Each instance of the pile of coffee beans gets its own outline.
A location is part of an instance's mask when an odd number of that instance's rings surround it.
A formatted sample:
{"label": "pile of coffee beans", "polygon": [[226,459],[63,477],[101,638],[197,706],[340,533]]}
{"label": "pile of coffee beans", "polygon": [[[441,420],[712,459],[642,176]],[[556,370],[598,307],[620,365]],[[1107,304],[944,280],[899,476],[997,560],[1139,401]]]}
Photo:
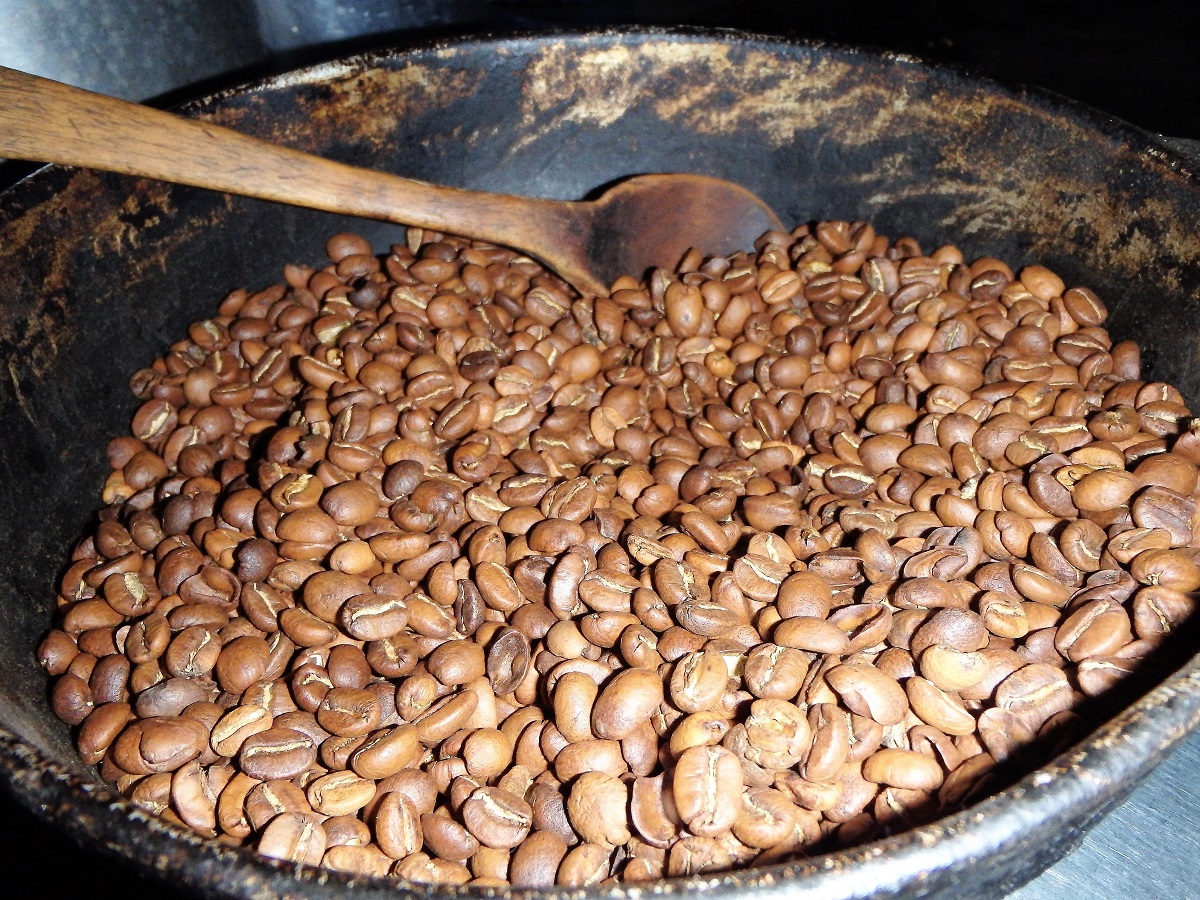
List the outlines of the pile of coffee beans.
{"label": "pile of coffee beans", "polygon": [[104,507],[61,582],[59,620],[39,648],[56,714],[72,727],[81,756],[141,807],[267,857],[416,882],[572,886],[648,880],[780,861],[908,828],[964,806],[1003,762],[1037,738],[1071,731],[1078,703],[1121,681],[1191,612],[1200,579],[1197,522],[1200,433],[1176,388],[1142,380],[1138,347],[1110,341],[1102,299],[1037,265],[1015,273],[1002,261],[880,236],[866,223],[826,222],[762,236],[754,251],[715,259],[690,252],[674,270],[618,280],[607,297],[579,297],[535,262],[511,251],[417,230],[382,258],[360,236],[334,235],[326,267],[286,266],[284,282],[253,293],[238,289],[131,384],[141,402],[128,435],[110,442]]}

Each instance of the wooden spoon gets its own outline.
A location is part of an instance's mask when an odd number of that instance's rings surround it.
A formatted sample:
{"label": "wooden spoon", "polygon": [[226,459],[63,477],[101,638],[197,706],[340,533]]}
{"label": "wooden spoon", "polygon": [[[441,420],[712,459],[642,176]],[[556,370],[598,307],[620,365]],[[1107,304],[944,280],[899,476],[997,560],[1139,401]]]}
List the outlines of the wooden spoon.
{"label": "wooden spoon", "polygon": [[759,234],[781,226],[773,212],[751,192],[722,179],[688,174],[642,175],[623,180],[590,201],[559,201],[455,189],[346,165],[259,140],[207,122],[186,118],[0,67],[0,156],[95,168],[329,211],[432,229],[513,247],[539,259],[583,294],[606,294],[613,280],[623,274],[641,276],[651,266],[673,267],[693,246],[709,254],[749,249]]}

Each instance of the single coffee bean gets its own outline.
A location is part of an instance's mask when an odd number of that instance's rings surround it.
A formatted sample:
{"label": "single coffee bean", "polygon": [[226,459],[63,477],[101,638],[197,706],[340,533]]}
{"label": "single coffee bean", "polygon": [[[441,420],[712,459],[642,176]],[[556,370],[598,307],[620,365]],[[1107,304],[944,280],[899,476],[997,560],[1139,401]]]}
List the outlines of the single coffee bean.
{"label": "single coffee bean", "polygon": [[420,814],[411,799],[400,791],[392,791],[384,794],[374,813],[374,834],[380,848],[394,859],[403,859],[418,851],[424,842]]}
{"label": "single coffee bean", "polygon": [[483,845],[504,849],[510,849],[519,845],[529,833],[533,818],[532,808],[521,798],[500,788],[480,787],[472,793],[463,805],[461,813],[468,829]]}
{"label": "single coffee bean", "polygon": [[326,847],[326,834],[317,817],[300,813],[283,813],[270,821],[264,829],[258,843],[259,852],[268,857],[317,866],[324,856]]}
{"label": "single coffee bean", "polygon": [[689,748],[682,754],[676,764],[672,787],[676,808],[689,830],[699,835],[716,835],[729,830],[738,817],[744,785],[742,769],[733,753],[722,747],[705,746]]}
{"label": "single coffee bean", "polygon": [[872,667],[860,664],[848,664],[835,667],[825,674],[830,687],[836,691],[851,710],[874,720],[885,726],[899,724],[908,706],[903,690],[896,682]]}
{"label": "single coffee bean", "polygon": [[270,728],[243,739],[238,752],[237,761],[241,771],[253,778],[263,780],[292,778],[308,770],[316,762],[316,747],[311,737],[301,732],[288,728]]}
{"label": "single coffee bean", "polygon": [[367,734],[379,726],[382,713],[379,699],[370,691],[348,687],[334,687],[327,691],[316,710],[317,722],[332,734],[344,737],[354,737]]}
{"label": "single coffee bean", "polygon": [[664,699],[664,686],[657,672],[651,670],[634,668],[618,672],[601,690],[592,709],[591,730],[598,738],[619,740],[629,737],[639,726],[645,722]]}
{"label": "single coffee bean", "polygon": [[863,762],[863,776],[866,780],[909,790],[927,791],[937,789],[943,783],[943,772],[935,760],[924,754],[909,750],[885,748],[875,752]]}
{"label": "single coffee bean", "polygon": [[670,680],[670,697],[675,706],[686,712],[697,712],[711,708],[725,691],[729,675],[725,660],[718,653],[701,651],[687,654],[676,662]]}
{"label": "single coffee bean", "polygon": [[579,776],[572,785],[567,801],[567,813],[573,830],[585,841],[596,846],[611,847],[623,844],[630,839],[627,817],[628,791],[625,785],[618,779],[602,772],[588,771]]}
{"label": "single coffee bean", "polygon": [[417,762],[422,753],[416,728],[409,724],[402,724],[389,729],[383,729],[373,733],[351,753],[348,762],[351,769],[363,778],[372,779],[383,779],[403,770]]}
{"label": "single coffee bean", "polygon": [[222,756],[229,757],[236,756],[245,740],[272,727],[273,716],[267,709],[254,705],[236,706],[223,715],[212,728],[210,743],[213,750]]}
{"label": "single coffee bean", "polygon": [[361,778],[351,771],[340,771],[327,774],[316,779],[309,784],[306,792],[311,806],[316,812],[329,816],[353,815],[373,799],[376,791],[376,786],[373,780]]}

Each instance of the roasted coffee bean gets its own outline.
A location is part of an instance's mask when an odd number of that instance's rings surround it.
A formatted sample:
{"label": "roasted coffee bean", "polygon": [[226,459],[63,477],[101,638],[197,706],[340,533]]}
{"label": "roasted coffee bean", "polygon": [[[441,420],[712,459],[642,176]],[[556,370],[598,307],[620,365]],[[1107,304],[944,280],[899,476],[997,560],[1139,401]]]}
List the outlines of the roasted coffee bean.
{"label": "roasted coffee bean", "polygon": [[403,724],[373,733],[350,754],[347,765],[363,778],[383,779],[403,770],[417,762],[422,752],[416,728],[410,724]]}
{"label": "roasted coffee bean", "polygon": [[570,825],[566,809],[566,800],[559,788],[544,782],[536,782],[527,794],[533,813],[533,831],[545,831],[555,834],[569,846],[579,843],[579,838]]}
{"label": "roasted coffee bean", "polygon": [[514,849],[508,871],[508,879],[514,887],[548,887],[554,885],[558,870],[568,850],[566,842],[559,836],[549,831],[540,831],[532,833]]}
{"label": "roasted coffee bean", "polygon": [[237,706],[228,711],[212,727],[210,742],[214,751],[225,757],[233,757],[237,755],[243,743],[250,737],[265,731],[272,727],[273,717],[268,710],[256,705]]}
{"label": "roasted coffee bean", "polygon": [[862,772],[866,780],[908,790],[928,791],[937,789],[943,783],[943,772],[937,762],[927,755],[910,750],[884,748],[875,752],[864,761]]}
{"label": "roasted coffee bean", "polygon": [[320,864],[325,854],[327,840],[325,831],[316,816],[302,813],[283,813],[273,819],[266,825],[258,842],[258,852],[268,857],[312,865]]}
{"label": "roasted coffee bean", "polygon": [[57,717],[70,725],[78,725],[86,719],[96,706],[87,680],[67,672],[55,682],[51,696],[51,707]]}
{"label": "roasted coffee bean", "polygon": [[725,691],[728,679],[728,667],[719,652],[701,651],[687,654],[675,663],[670,680],[670,697],[673,704],[686,712],[696,712],[711,709]]}
{"label": "roasted coffee bean", "polygon": [[599,692],[599,686],[592,678],[581,672],[567,672],[556,681],[553,697],[553,708],[555,725],[566,740],[573,742],[589,741],[596,736],[592,727],[593,708]]}
{"label": "roasted coffee bean", "polygon": [[749,789],[742,797],[742,809],[732,827],[733,834],[744,844],[757,849],[766,849],[789,843],[799,824],[799,812],[795,804],[781,791],[767,787]]}
{"label": "roasted coffee bean", "polygon": [[713,836],[730,830],[739,815],[744,787],[744,778],[742,768],[736,756],[722,746],[698,746],[684,751],[677,762],[673,778],[673,792],[676,809],[689,830],[696,834]]}
{"label": "roasted coffee bean", "polygon": [[723,711],[704,711],[685,716],[676,723],[670,737],[669,748],[672,754],[678,756],[690,747],[712,745],[719,743],[729,731],[731,723]]}
{"label": "roasted coffee bean", "polygon": [[143,719],[130,723],[112,745],[111,752],[114,762],[123,770],[135,775],[143,775],[172,772],[199,756],[208,744],[208,732],[203,723],[184,717],[165,716]]}
{"label": "roasted coffee bean", "polygon": [[412,800],[401,791],[391,791],[384,794],[383,798],[375,809],[373,821],[375,839],[382,850],[395,859],[403,859],[417,852],[424,843],[420,814]]}
{"label": "roasted coffee bean", "polygon": [[809,669],[807,658],[797,650],[771,643],[764,643],[752,648],[746,657],[743,676],[747,690],[755,696],[761,698],[787,699],[797,696]]}
{"label": "roasted coffee bean", "polygon": [[585,841],[591,844],[610,848],[624,844],[631,836],[628,826],[628,811],[629,793],[625,785],[617,778],[603,772],[586,771],[577,778],[571,786],[567,801],[567,813],[573,830]]}
{"label": "roasted coffee bean", "polygon": [[501,788],[480,787],[471,794],[462,806],[461,814],[468,829],[485,846],[503,849],[510,849],[519,845],[529,833],[533,818],[532,808],[521,798]]}
{"label": "roasted coffee bean", "polygon": [[630,736],[641,725],[647,721],[664,699],[664,689],[662,680],[656,671],[634,668],[618,672],[604,686],[592,707],[591,730],[598,738],[620,740]]}
{"label": "roasted coffee bean", "polygon": [[999,708],[1015,713],[1025,722],[1035,729],[1051,716],[1070,708],[1072,701],[1070,686],[1062,670],[1052,665],[1041,663],[1034,663],[1019,669],[999,684],[996,693],[996,702]]}
{"label": "roasted coffee bean", "polygon": [[353,875],[360,875],[374,877],[381,877],[387,874],[392,866],[392,860],[374,846],[363,847],[343,845],[328,847],[321,863],[323,867]]}
{"label": "roasted coffee bean", "polygon": [[539,886],[635,882],[780,861],[916,825],[977,796],[999,761],[1020,759],[1029,741],[1063,741],[1078,701],[1121,682],[1193,612],[1200,576],[1194,529],[1200,448],[1179,391],[1142,380],[1137,346],[1109,339],[1103,300],[1036,264],[1015,273],[1003,261],[882,237],[864,223],[826,222],[765,234],[752,252],[709,258],[693,249],[672,269],[617,280],[609,298],[577,297],[527,256],[415,228],[383,258],[355,234],[332,237],[327,268],[287,267],[283,284],[233,295],[131,383],[140,401],[130,434],[107,445],[106,509],[74,550],[59,586],[58,617],[36,652],[51,678],[50,707],[74,727],[80,754],[142,807],[279,859],[425,883]]}
{"label": "roasted coffee bean", "polygon": [[353,815],[373,799],[376,789],[374,781],[362,778],[349,771],[330,772],[318,778],[308,785],[306,792],[311,806],[316,812],[329,816]]}
{"label": "roasted coffee bean", "polygon": [[777,644],[798,650],[834,656],[841,656],[850,652],[851,641],[844,631],[831,621],[813,616],[795,616],[781,620],[772,631],[772,640]]}
{"label": "roasted coffee bean", "polygon": [[485,658],[483,650],[478,644],[468,641],[449,641],[440,645],[427,657],[425,662],[427,671],[445,685],[451,687],[458,685],[482,676],[485,671]]}
{"label": "roasted coffee bean", "polygon": [[338,623],[343,630],[352,637],[364,641],[379,641],[400,633],[408,621],[408,611],[403,599],[384,593],[363,593],[349,598],[338,611]]}
{"label": "roasted coffee bean", "polygon": [[873,719],[880,724],[886,726],[898,724],[902,720],[907,708],[904,691],[895,681],[874,668],[863,664],[847,664],[834,667],[824,675],[831,688],[838,693],[851,711]]}
{"label": "roasted coffee bean", "polygon": [[241,742],[237,758],[239,768],[247,775],[262,780],[292,778],[308,770],[316,761],[316,746],[310,735],[288,728],[270,728],[250,736]]}
{"label": "roasted coffee bean", "polygon": [[543,752],[548,759],[552,757],[554,774],[564,783],[586,771],[599,771],[615,776],[623,775],[628,769],[628,764],[625,760],[620,742],[609,740],[588,739],[567,743],[559,749],[554,750],[555,728],[548,726],[542,730]]}
{"label": "roasted coffee bean", "polygon": [[516,629],[505,627],[498,630],[491,640],[487,653],[485,669],[496,695],[510,694],[523,681],[530,667],[531,661],[530,645],[528,638]]}
{"label": "roasted coffee bean", "polygon": [[[805,712],[794,704],[780,699],[762,699],[753,701],[744,725],[745,745],[738,743],[739,755],[748,761],[771,771],[791,768],[806,755],[811,743],[811,732]],[[736,742],[726,738],[725,746],[732,746]],[[731,738],[736,734],[731,729]],[[859,739],[858,744],[866,743]]]}
{"label": "roasted coffee bean", "polygon": [[127,723],[135,716],[127,703],[109,703],[92,710],[80,725],[76,740],[76,745],[85,763],[91,765],[99,762]]}
{"label": "roasted coffee bean", "polygon": [[382,710],[379,699],[370,691],[349,687],[334,687],[327,692],[316,710],[317,719],[321,726],[333,734],[344,737],[355,737],[367,734],[379,725],[382,714]]}
{"label": "roasted coffee bean", "polygon": [[558,882],[564,886],[581,887],[598,884],[608,877],[610,871],[609,860],[612,851],[608,845],[586,842],[572,848],[563,859],[558,872]]}
{"label": "roasted coffee bean", "polygon": [[438,857],[456,862],[464,862],[480,849],[480,843],[463,825],[444,812],[435,811],[421,816],[421,826],[425,844],[431,853]]}
{"label": "roasted coffee bean", "polygon": [[472,691],[463,690],[437,701],[413,720],[420,740],[424,743],[437,743],[464,727],[470,720],[478,705],[478,695]]}

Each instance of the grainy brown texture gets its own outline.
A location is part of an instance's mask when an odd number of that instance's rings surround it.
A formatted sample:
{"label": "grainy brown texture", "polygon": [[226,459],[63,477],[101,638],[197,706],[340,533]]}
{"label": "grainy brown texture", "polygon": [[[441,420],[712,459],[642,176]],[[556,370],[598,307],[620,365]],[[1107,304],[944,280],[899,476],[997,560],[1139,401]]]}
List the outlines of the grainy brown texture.
{"label": "grainy brown texture", "polygon": [[[948,244],[926,256],[912,237],[891,241],[865,224],[834,221],[763,235],[754,252],[714,258],[690,251],[675,270],[615,281],[609,296],[574,298],[562,282],[514,252],[415,230],[381,259],[355,234],[331,237],[326,268],[287,265],[284,284],[234,293],[130,384],[141,401],[129,436],[111,440],[100,525],[77,546],[61,585],[59,627],[41,643],[56,715],[80,729],[78,749],[139,806],[272,855],[353,873],[447,883],[642,881],[775,862],[922,824],[979,794],[991,770],[1037,738],[1061,740],[1081,727],[1071,708],[1119,682],[1191,613],[1200,579],[1195,525],[1200,439],[1175,388],[1141,380],[1136,348],[1111,343],[1102,298],[1038,265],[1015,272],[994,257],[968,263]],[[429,784],[417,794],[398,776],[421,771]],[[512,853],[534,834],[531,848],[510,876]],[[552,794],[567,820],[544,818]]]}

